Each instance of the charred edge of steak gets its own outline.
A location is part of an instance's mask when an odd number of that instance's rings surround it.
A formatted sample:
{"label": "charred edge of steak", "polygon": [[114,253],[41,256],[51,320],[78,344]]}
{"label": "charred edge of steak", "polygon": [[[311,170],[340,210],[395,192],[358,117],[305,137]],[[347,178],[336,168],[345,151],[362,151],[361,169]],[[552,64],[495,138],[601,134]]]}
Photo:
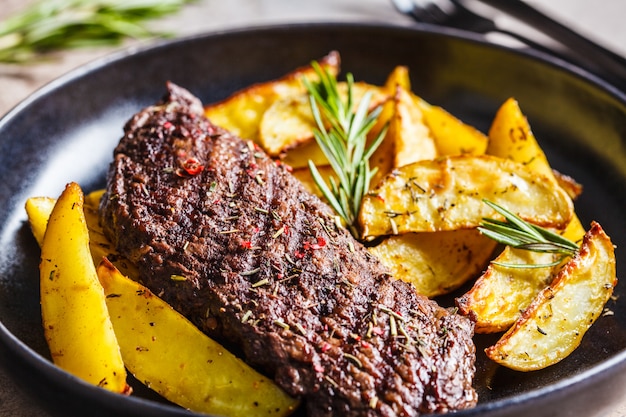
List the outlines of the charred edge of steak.
{"label": "charred edge of steak", "polygon": [[448,312],[435,303],[416,294],[412,286],[389,276],[383,266],[343,228],[337,227],[332,211],[316,197],[306,192],[285,167],[271,159],[252,142],[241,140],[211,124],[202,114],[202,104],[186,90],[169,83],[167,96],[159,103],[136,114],[125,126],[125,135],[117,146],[108,176],[107,191],[101,203],[101,213],[106,232],[120,251],[140,267],[144,283],[209,335],[241,350],[247,362],[269,375],[291,395],[304,397],[309,416],[387,416],[442,412],[472,407],[477,401],[472,385],[475,351],[472,339],[473,325],[468,319]]}

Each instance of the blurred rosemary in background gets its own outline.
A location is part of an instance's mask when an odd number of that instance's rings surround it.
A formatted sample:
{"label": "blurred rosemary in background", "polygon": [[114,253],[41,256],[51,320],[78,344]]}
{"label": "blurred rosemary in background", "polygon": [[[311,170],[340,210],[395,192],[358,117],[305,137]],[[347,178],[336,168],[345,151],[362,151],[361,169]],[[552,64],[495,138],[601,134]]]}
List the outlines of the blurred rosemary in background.
{"label": "blurred rosemary in background", "polygon": [[147,20],[159,18],[178,11],[186,4],[194,0],[40,0],[22,12],[0,23],[0,62],[9,63],[24,63],[38,58],[41,54],[70,48],[117,45],[127,38],[139,39],[154,36],[168,36],[169,34],[150,30],[145,24]]}

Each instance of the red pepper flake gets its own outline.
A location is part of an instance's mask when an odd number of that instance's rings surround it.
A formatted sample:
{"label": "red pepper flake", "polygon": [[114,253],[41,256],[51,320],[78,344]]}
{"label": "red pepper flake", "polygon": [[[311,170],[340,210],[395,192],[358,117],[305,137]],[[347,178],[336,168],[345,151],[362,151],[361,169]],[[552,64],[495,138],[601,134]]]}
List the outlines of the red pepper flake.
{"label": "red pepper flake", "polygon": [[200,173],[204,170],[204,165],[201,164],[196,158],[192,157],[190,158],[189,158],[184,162],[182,167],[184,171],[188,174],[192,176],[194,176]]}
{"label": "red pepper flake", "polygon": [[361,341],[361,345],[362,347],[367,349],[371,348],[371,347],[370,343],[369,343],[365,341]]}
{"label": "red pepper flake", "polygon": [[243,241],[241,244],[242,247],[246,249],[251,249],[252,247],[252,242],[250,241]]}
{"label": "red pepper flake", "polygon": [[332,346],[331,344],[327,342],[323,342],[320,348],[322,353],[324,353],[328,351],[332,348]]}
{"label": "red pepper flake", "polygon": [[295,253],[295,257],[298,259],[300,259],[304,258],[305,254],[305,253],[300,251],[296,251]]}
{"label": "red pepper flake", "polygon": [[283,234],[287,235],[288,236],[290,232],[290,230],[289,226],[285,224],[284,226],[283,224],[283,230],[284,228]]}
{"label": "red pepper flake", "polygon": [[324,367],[321,365],[317,364],[314,366],[314,370],[318,373],[324,373]]}
{"label": "red pepper flake", "polygon": [[304,250],[316,250],[320,249],[325,246],[326,246],[326,240],[322,237],[318,237],[316,243],[305,242],[304,245]]}
{"label": "red pepper flake", "polygon": [[173,128],[173,124],[169,121],[166,121],[163,125],[164,128],[169,130],[169,129]]}

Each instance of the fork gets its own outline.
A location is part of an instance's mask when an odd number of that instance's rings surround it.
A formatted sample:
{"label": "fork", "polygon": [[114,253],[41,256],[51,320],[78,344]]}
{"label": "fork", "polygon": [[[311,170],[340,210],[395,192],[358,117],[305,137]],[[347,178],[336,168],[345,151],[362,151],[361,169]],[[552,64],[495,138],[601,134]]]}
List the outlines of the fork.
{"label": "fork", "polygon": [[626,91],[626,59],[608,50],[559,23],[520,0],[480,0],[486,4],[522,21],[557,41],[566,48],[564,52],[532,40],[521,34],[498,26],[494,20],[483,16],[471,10],[458,0],[392,0],[395,7],[403,13],[409,15],[416,21],[427,24],[451,27],[481,34],[497,33],[506,35],[521,42],[526,46],[580,67],[612,84],[623,92]]}

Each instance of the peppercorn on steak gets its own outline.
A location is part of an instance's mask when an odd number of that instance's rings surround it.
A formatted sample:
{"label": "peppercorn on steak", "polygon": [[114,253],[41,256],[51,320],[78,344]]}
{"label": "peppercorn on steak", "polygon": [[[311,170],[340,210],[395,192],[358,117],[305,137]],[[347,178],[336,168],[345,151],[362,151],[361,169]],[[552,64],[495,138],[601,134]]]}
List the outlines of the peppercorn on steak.
{"label": "peppercorn on steak", "polygon": [[253,366],[273,378],[289,395],[302,398],[304,412],[310,416],[414,416],[426,413],[451,411],[470,407],[476,404],[476,394],[472,387],[475,353],[472,322],[415,293],[411,285],[393,278],[381,264],[342,227],[337,225],[330,207],[305,190],[285,165],[275,162],[251,142],[237,138],[205,119],[201,102],[184,89],[169,83],[167,95],[157,104],[144,109],[128,121],[108,173],[106,192],[101,201],[100,212],[105,231],[120,251],[141,269],[141,281],[214,339],[218,339]]}

